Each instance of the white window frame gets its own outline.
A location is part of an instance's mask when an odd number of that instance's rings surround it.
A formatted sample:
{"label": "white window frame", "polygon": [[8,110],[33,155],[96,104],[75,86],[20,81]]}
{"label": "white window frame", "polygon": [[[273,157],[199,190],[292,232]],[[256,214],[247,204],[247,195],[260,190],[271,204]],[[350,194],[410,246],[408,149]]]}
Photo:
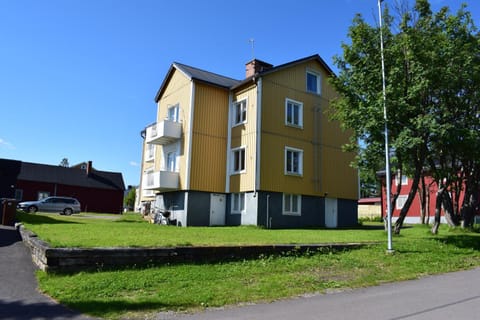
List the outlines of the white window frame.
{"label": "white window frame", "polygon": [[[232,174],[238,174],[246,172],[246,146],[242,146],[237,148],[232,149]],[[238,164],[238,168],[236,168],[237,160],[237,154],[239,163]],[[242,151],[243,153],[243,158],[242,155]]]}
{"label": "white window frame", "polygon": [[[408,177],[406,175],[402,175],[401,178],[401,185],[408,185]],[[399,182],[398,179],[399,175],[398,173],[395,177],[395,183],[397,186]]]}
{"label": "white window frame", "polygon": [[[170,121],[175,122],[179,122],[179,104],[174,104],[176,105],[169,106],[167,112],[167,119]],[[172,111],[173,109],[173,113]]]}
{"label": "white window frame", "polygon": [[[301,128],[303,128],[303,103],[292,99],[286,98],[285,101],[285,125],[290,126]],[[298,107],[298,123],[295,122],[294,115],[295,114],[294,109]],[[292,105],[291,111],[289,112],[289,104],[290,105]],[[290,116],[290,122],[289,119],[289,113],[293,113]]]}
{"label": "white window frame", "polygon": [[[301,195],[291,194],[284,193],[282,197],[282,214],[285,215],[290,215],[301,216],[301,205],[302,199]],[[293,200],[296,199],[296,208],[293,208]]]}
{"label": "white window frame", "polygon": [[172,172],[176,172],[177,170],[176,164],[177,160],[177,155],[176,151],[170,151],[166,153],[166,171]]}
{"label": "white window frame", "polygon": [[153,161],[155,158],[155,151],[156,149],[154,144],[151,144],[147,143],[146,146],[146,152],[145,161]]}
{"label": "white window frame", "polygon": [[245,98],[240,100],[233,102],[233,126],[235,126],[243,124],[247,122],[247,98]]}
{"label": "white window frame", "polygon": [[20,201],[23,199],[23,189],[15,189],[15,200]]}
{"label": "white window frame", "polygon": [[144,171],[144,182],[146,187],[152,187],[154,184],[155,183],[154,172],[153,168],[149,168]]}
{"label": "white window frame", "polygon": [[395,205],[397,210],[401,210],[405,204],[406,201],[408,197],[407,195],[399,195],[396,201]]}
{"label": "white window frame", "polygon": [[241,214],[245,212],[245,193],[232,193],[231,196],[231,214]]}
{"label": "white window frame", "polygon": [[46,191],[40,191],[38,192],[37,193],[37,200],[40,200],[50,197],[50,192]]}
{"label": "white window frame", "polygon": [[[302,176],[303,174],[303,151],[304,150],[286,146],[285,149],[284,159],[285,159],[284,167],[285,175],[289,175]],[[288,169],[290,160],[291,161],[293,161],[293,159],[289,159],[289,153],[293,153],[298,154],[299,159],[298,160],[298,166],[297,171],[289,170]],[[293,167],[293,163],[289,165]]]}
{"label": "white window frame", "polygon": [[[315,70],[308,69],[306,72],[305,85],[306,83],[306,90],[307,92],[319,95],[321,95],[321,85],[322,83],[321,78],[321,74],[317,71],[313,71]],[[316,77],[316,89],[315,91],[309,90],[308,83],[308,76],[311,75],[312,75]]]}

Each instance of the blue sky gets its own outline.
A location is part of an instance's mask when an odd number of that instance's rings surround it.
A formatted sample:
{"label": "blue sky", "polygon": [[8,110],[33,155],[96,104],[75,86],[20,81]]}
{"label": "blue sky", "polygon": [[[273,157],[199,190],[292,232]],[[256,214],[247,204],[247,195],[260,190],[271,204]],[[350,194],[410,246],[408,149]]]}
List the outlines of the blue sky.
{"label": "blue sky", "polygon": [[[239,1],[157,0],[0,0],[0,158],[56,165],[64,158],[68,158],[71,165],[90,160],[96,169],[123,173],[126,186],[139,184],[142,139],[139,132],[156,119],[154,97],[171,63],[176,61],[238,79],[244,78],[245,63],[253,57],[249,39],[254,38],[254,54],[256,58],[277,65],[318,53],[333,69],[332,56],[341,53],[341,43],[347,41],[347,31],[355,14],[360,13],[373,24],[377,14],[377,0],[318,0],[276,1],[246,0]],[[446,5],[456,12],[463,0],[430,0],[434,10]],[[480,2],[466,1],[476,23],[480,24]],[[390,6],[397,0],[385,0]]]}

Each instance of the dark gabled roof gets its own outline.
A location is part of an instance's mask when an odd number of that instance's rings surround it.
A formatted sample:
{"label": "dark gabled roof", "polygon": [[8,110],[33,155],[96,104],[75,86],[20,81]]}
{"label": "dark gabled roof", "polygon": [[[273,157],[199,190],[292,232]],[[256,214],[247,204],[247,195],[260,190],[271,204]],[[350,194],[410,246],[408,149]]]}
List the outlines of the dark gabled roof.
{"label": "dark gabled roof", "polygon": [[236,85],[241,82],[241,81],[210,72],[176,62],[174,62],[170,68],[155,97],[155,102],[158,102],[165,88],[168,81],[173,73],[174,69],[178,70],[187,76],[188,78],[223,88],[228,89]]}
{"label": "dark gabled roof", "polygon": [[93,169],[88,176],[85,169],[73,168],[33,163],[23,162],[21,164],[21,169],[17,179],[21,180],[50,183],[55,183],[81,187],[102,189],[123,190],[125,189],[122,173],[101,171]]}
{"label": "dark gabled roof", "polygon": [[243,80],[237,80],[217,74],[179,63],[175,62],[172,64],[155,97],[155,102],[158,102],[165,89],[168,82],[172,75],[174,70],[178,70],[186,75],[190,79],[199,81],[213,85],[227,89],[234,89],[252,81],[252,79],[266,75],[290,67],[303,63],[314,60],[319,62],[331,76],[335,76],[335,74],[325,61],[317,54],[310,56],[273,67]]}
{"label": "dark gabled roof", "polygon": [[266,70],[245,79],[232,87],[231,89],[235,89],[243,85],[252,81],[252,79],[264,76],[278,71],[284,69],[309,61],[318,61],[325,69],[330,76],[336,76],[332,70],[324,60],[317,54],[310,56],[293,61],[267,69]]}
{"label": "dark gabled roof", "polygon": [[314,60],[318,61],[325,69],[329,74],[330,75],[334,75],[334,73],[332,70],[322,58],[317,54],[310,56],[293,61],[280,65],[274,67],[270,69],[268,69],[264,71],[259,74],[260,76],[268,74],[283,69],[296,65],[309,61]]}

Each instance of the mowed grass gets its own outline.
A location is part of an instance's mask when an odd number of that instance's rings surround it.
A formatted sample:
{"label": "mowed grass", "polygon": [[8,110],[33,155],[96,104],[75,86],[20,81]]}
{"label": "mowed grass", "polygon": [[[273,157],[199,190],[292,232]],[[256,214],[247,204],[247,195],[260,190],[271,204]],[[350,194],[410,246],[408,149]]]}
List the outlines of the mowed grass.
{"label": "mowed grass", "polygon": [[179,228],[171,226],[154,225],[147,222],[138,214],[110,215],[100,215],[95,219],[90,218],[96,214],[86,214],[67,216],[39,213],[35,214],[19,213],[18,216],[26,228],[34,232],[42,239],[54,247],[81,247],[85,248],[100,247],[157,247],[190,246],[265,244],[307,244],[331,242],[356,242],[379,241],[383,239],[383,234],[367,228],[356,229],[354,233],[342,230],[324,229],[319,233],[319,229],[271,230],[254,227],[195,227]]}
{"label": "mowed grass", "polygon": [[[411,279],[431,274],[467,269],[480,265],[480,234],[441,227],[439,236],[432,236],[426,226],[416,226],[405,228],[400,235],[393,238],[394,254],[386,254],[386,234],[381,225],[370,224],[362,229],[338,230],[265,230],[254,228],[182,228],[153,226],[139,222],[124,221],[123,224],[142,225],[147,229],[135,229],[146,233],[152,231],[159,237],[163,234],[179,238],[164,243],[172,245],[177,242],[189,242],[193,245],[210,243],[210,234],[214,234],[215,244],[236,242],[245,243],[272,241],[280,239],[301,243],[315,242],[363,241],[383,240],[381,244],[373,244],[362,249],[333,253],[311,253],[304,255],[287,255],[279,257],[261,256],[253,260],[208,264],[188,264],[157,266],[110,271],[101,270],[71,274],[49,274],[38,272],[39,285],[42,290],[58,301],[72,308],[93,316],[110,319],[154,319],[159,312],[170,311],[182,312],[242,303],[265,302],[307,294],[327,292],[332,289],[336,290],[369,286],[387,282]],[[65,221],[74,221],[88,229],[97,224],[112,229],[123,222],[105,221],[88,222],[86,218],[65,217]],[[143,234],[137,234],[138,238],[148,237]],[[190,231],[199,238],[191,238]],[[188,240],[180,239],[187,234]],[[127,220],[135,218],[127,216]]]}

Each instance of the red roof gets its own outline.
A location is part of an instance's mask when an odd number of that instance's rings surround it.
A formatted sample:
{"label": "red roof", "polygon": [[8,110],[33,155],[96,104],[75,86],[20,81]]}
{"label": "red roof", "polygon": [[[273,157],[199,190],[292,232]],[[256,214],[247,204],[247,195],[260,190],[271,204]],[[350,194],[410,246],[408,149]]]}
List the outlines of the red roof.
{"label": "red roof", "polygon": [[382,202],[380,197],[373,197],[371,198],[362,198],[358,200],[358,204],[373,204]]}

